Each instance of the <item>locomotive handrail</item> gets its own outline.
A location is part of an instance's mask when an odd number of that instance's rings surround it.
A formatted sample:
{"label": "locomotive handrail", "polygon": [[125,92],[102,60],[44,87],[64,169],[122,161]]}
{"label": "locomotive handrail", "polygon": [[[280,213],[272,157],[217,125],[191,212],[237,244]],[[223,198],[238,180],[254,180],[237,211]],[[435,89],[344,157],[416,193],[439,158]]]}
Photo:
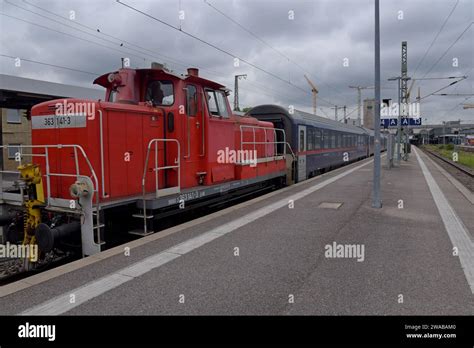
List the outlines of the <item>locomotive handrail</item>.
{"label": "locomotive handrail", "polygon": [[[275,158],[281,156],[286,156],[286,146],[283,146],[283,151],[280,155],[278,152],[278,144],[285,144],[290,145],[286,141],[286,135],[283,129],[268,127],[257,126],[249,125],[240,125],[241,145],[241,152],[243,149],[244,145],[253,145],[254,152],[256,149],[256,145],[269,145],[271,144],[274,145],[274,156],[267,156],[267,151],[268,151],[266,146],[265,147],[264,159]],[[274,135],[274,140],[278,139],[277,138],[277,132],[281,132],[283,136],[283,141],[275,141],[269,142],[271,141],[257,142],[256,139],[256,135],[255,131],[259,129],[264,130],[265,139],[267,139],[267,131],[273,131]],[[245,128],[252,129],[253,137],[253,141],[243,141],[244,136],[243,136]],[[294,154],[290,147],[293,156],[294,158]]]}
{"label": "locomotive handrail", "polygon": [[[148,164],[151,150],[153,143],[155,146],[155,157],[154,155],[155,164],[153,170],[155,173],[155,194],[158,199],[159,193],[159,171],[161,170],[172,169],[177,168],[178,176],[178,182],[177,189],[179,193],[180,191],[180,145],[178,139],[159,139],[157,138],[149,141],[147,148],[147,152],[145,160],[145,164],[142,179],[143,208],[144,230],[144,234],[148,233],[147,232],[147,221],[146,221],[148,217],[146,213],[146,175],[148,171]],[[177,160],[175,160],[175,165],[159,167],[158,164],[158,142],[173,142],[177,144]],[[166,156],[166,153],[163,155]]]}
{"label": "locomotive handrail", "polygon": [[288,147],[294,160],[296,159],[296,156],[291,146],[287,141],[286,144]]}
{"label": "locomotive handrail", "polygon": [[[80,174],[78,155],[78,149],[84,158],[94,180],[93,185],[93,191],[95,195],[97,215],[96,219],[97,239],[99,245],[101,243],[100,236],[100,213],[99,188],[98,179],[93,167],[81,145],[73,144],[57,144],[55,145],[4,145],[0,146],[1,152],[5,148],[18,148],[20,156],[19,156],[18,160],[20,167],[22,163],[22,157],[45,157],[45,166],[46,173],[42,175],[46,177],[47,207],[51,207],[50,200],[51,202],[51,185],[50,178],[51,176],[62,177],[74,177],[78,180],[87,176]],[[59,149],[57,150],[71,148],[74,150],[74,158],[76,174],[50,172],[49,161],[49,153],[48,149],[52,149],[50,148]],[[43,154],[25,153],[21,152],[23,148],[36,149],[44,149],[45,153]],[[0,173],[20,173],[17,171],[10,171],[0,170]]]}

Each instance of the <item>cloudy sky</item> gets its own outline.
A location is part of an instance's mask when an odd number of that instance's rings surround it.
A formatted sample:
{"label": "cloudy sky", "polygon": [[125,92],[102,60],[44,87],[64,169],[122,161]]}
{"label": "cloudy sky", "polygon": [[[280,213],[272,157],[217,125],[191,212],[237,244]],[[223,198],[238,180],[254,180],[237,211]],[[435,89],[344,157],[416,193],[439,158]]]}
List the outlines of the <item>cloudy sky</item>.
{"label": "cloudy sky", "polygon": [[[174,71],[182,74],[187,67],[198,67],[202,76],[220,82],[233,90],[234,74],[248,74],[239,84],[241,108],[270,102],[299,109],[312,112],[311,92],[303,74],[307,74],[319,89],[318,115],[334,117],[333,105],[346,105],[351,118],[357,116],[357,92],[348,85],[374,86],[374,38],[373,0],[121,0],[126,4],[210,43],[228,53],[222,52],[112,0],[0,0],[0,65],[0,73],[90,87],[95,75],[115,70],[121,66],[121,57],[129,57],[132,67],[149,67],[152,61],[163,62]],[[453,120],[474,121],[474,109],[462,109],[462,103],[474,103],[473,91],[474,59],[474,0],[381,0],[381,55],[382,97],[397,99],[396,82],[386,81],[390,77],[400,75],[401,41],[408,41],[408,75],[417,79],[468,75],[467,79],[439,92],[461,96],[427,96],[433,92],[456,80],[434,79],[416,81],[413,92],[415,98],[419,86],[421,90],[421,112],[427,123]],[[24,59],[75,69],[80,72],[29,62]],[[365,89],[362,98],[373,98],[374,89]],[[15,67],[15,60],[9,57],[22,57],[21,67]],[[234,66],[234,56],[242,59],[238,67]]]}

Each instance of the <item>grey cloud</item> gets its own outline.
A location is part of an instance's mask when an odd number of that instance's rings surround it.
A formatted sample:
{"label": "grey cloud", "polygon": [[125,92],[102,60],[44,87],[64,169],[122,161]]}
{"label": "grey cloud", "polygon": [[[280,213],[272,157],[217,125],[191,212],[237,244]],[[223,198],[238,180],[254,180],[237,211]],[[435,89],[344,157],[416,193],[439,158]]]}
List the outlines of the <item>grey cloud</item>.
{"label": "grey cloud", "polygon": [[[347,105],[351,111],[356,107],[356,92],[347,85],[373,85],[373,25],[373,0],[367,0],[261,0],[207,1],[294,61],[289,62],[279,54],[222,16],[201,0],[163,0],[157,1],[123,0],[129,4],[196,35],[291,82],[307,92],[301,91],[243,63],[236,70],[232,58],[161,24],[109,0],[94,1],[90,0],[57,1],[49,0],[27,0],[53,12],[68,16],[71,10],[76,11],[76,21],[155,52],[136,52],[133,46],[108,43],[16,8],[2,1],[1,12],[124,51],[122,53],[29,25],[0,15],[0,53],[17,56],[101,74],[120,67],[120,57],[131,57],[132,66],[147,67],[151,61],[162,61],[178,72],[183,73],[187,65],[202,67],[201,75],[233,88],[233,76],[237,73],[247,73],[249,77],[241,82],[240,104],[247,106],[271,102],[311,111],[311,94],[303,75],[307,71],[320,89],[319,96],[337,105]],[[415,68],[456,1],[452,0],[381,0],[381,31],[382,85],[387,88],[394,88],[396,83],[386,81],[389,77],[400,74],[400,45],[402,40],[408,40],[409,74],[413,74]],[[473,19],[473,1],[460,0],[458,6],[433,47],[417,71],[416,77],[421,77]],[[25,62],[20,69],[14,67],[12,59],[0,58],[0,72],[90,87],[94,76]],[[428,76],[473,74],[473,27],[462,38],[434,68]],[[472,110],[463,110],[459,104],[466,98],[433,96],[423,100],[421,110],[425,117],[434,122],[446,119],[474,120]],[[420,81],[422,96],[446,85],[449,80]],[[471,76],[469,79],[443,91],[447,93],[473,93]],[[18,0],[10,0],[16,4],[47,16],[51,16]],[[382,97],[397,98],[394,89],[383,89]],[[321,100],[319,104],[327,114],[334,115],[329,105]],[[185,20],[180,22],[178,17],[179,5],[185,12]],[[288,20],[288,10],[294,10],[295,21]],[[459,58],[459,68],[452,67],[453,57]],[[364,97],[373,97],[373,90],[365,90]],[[349,67],[343,67],[343,58],[349,58]],[[398,11],[403,11],[404,20],[397,19]],[[97,33],[89,32],[105,39],[116,41]],[[304,70],[297,67],[293,62],[297,62]]]}

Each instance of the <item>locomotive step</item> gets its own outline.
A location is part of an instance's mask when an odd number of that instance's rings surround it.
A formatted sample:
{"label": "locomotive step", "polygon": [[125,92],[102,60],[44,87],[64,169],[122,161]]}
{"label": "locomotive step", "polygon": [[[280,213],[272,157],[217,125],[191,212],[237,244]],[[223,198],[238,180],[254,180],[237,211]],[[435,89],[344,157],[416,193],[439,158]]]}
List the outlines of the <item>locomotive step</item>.
{"label": "locomotive step", "polygon": [[156,232],[152,231],[148,231],[145,233],[146,232],[142,229],[135,229],[130,231],[127,233],[134,235],[140,236],[142,237],[147,236]]}
{"label": "locomotive step", "polygon": [[82,211],[80,210],[70,209],[68,208],[54,207],[50,206],[52,207],[45,207],[44,209],[48,211],[60,212],[65,213],[82,214]]}
{"label": "locomotive step", "polygon": [[133,217],[137,218],[141,218],[151,219],[155,216],[151,215],[147,215],[145,216],[142,214],[132,214]]}

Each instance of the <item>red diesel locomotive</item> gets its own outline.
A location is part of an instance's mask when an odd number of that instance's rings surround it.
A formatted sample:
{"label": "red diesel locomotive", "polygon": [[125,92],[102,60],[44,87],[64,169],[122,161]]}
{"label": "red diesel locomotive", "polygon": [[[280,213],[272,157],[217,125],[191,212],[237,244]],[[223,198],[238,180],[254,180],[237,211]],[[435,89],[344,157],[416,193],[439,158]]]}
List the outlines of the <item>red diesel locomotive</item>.
{"label": "red diesel locomotive", "polygon": [[28,211],[14,215],[8,228],[7,239],[35,243],[44,253],[73,246],[80,247],[84,256],[97,253],[111,234],[125,232],[141,235],[152,233],[161,218],[181,209],[228,198],[231,194],[240,194],[271,185],[284,183],[293,158],[288,154],[284,131],[275,128],[271,122],[260,121],[250,116],[233,115],[227,99],[228,91],[220,84],[200,77],[197,69],[188,69],[187,75],[178,75],[155,63],[150,69],[133,69],[125,68],[99,77],[93,82],[106,88],[105,99],[96,101],[72,99],[53,100],[36,105],[32,110],[32,146],[21,148],[21,160],[35,167],[27,174],[28,167],[23,164],[21,178],[25,182],[20,199]]}

